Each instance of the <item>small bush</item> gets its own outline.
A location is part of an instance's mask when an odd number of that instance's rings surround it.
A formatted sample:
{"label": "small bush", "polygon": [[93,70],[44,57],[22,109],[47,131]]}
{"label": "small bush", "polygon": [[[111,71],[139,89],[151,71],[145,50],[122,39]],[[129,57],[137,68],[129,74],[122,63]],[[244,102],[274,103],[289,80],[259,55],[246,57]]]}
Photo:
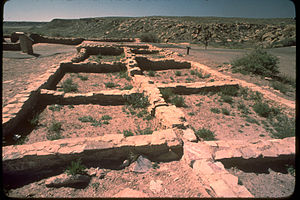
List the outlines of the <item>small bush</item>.
{"label": "small bush", "polygon": [[132,106],[134,108],[145,108],[150,105],[149,100],[148,102],[148,97],[143,94],[133,94],[131,95],[130,95],[126,97],[127,103],[127,104]]}
{"label": "small bush", "polygon": [[69,175],[75,176],[73,175],[80,174],[85,175],[86,173],[85,169],[87,168],[81,163],[81,159],[77,159],[77,161],[72,161],[70,166],[68,167],[67,168],[65,172]]}
{"label": "small bush", "polygon": [[120,71],[118,74],[119,79],[120,78],[123,78],[127,80],[128,81],[130,81],[132,78],[129,76],[127,71],[125,69],[124,71]]}
{"label": "small bush", "polygon": [[226,108],[222,108],[222,114],[226,115],[230,115],[230,110],[229,112]]}
{"label": "small bush", "polygon": [[217,108],[211,108],[210,111],[214,113],[219,114],[221,111]]}
{"label": "small bush", "polygon": [[39,114],[35,114],[31,120],[29,121],[32,127],[33,126],[37,126],[39,123]]}
{"label": "small bush", "polygon": [[267,103],[259,102],[257,102],[253,105],[253,109],[259,116],[267,118],[268,117],[274,116],[276,115],[280,112],[278,108],[270,107],[269,106]]}
{"label": "small bush", "polygon": [[141,130],[139,126],[138,129],[136,132],[137,135],[150,135],[153,133],[153,129],[152,131],[150,127],[148,127],[146,128],[142,130],[142,128]]}
{"label": "small bush", "polygon": [[237,59],[235,59],[232,63],[232,67],[233,71],[238,72],[243,71],[248,73],[252,72],[251,73],[263,76],[273,76],[279,74],[279,68],[277,64],[279,63],[279,59],[276,57],[272,55],[267,53],[267,52],[260,49],[257,49],[248,54],[241,58]]}
{"label": "small bush", "polygon": [[146,42],[155,43],[159,43],[160,41],[158,37],[153,33],[143,33],[140,37],[141,42]]}
{"label": "small bush", "polygon": [[118,86],[119,85],[112,83],[114,82],[106,82],[108,83],[104,83],[107,89],[108,88],[113,88]]}
{"label": "small bush", "polygon": [[79,117],[78,120],[84,123],[89,122],[96,122],[96,121],[93,117],[89,116],[82,116],[84,117]]}
{"label": "small bush", "polygon": [[63,91],[66,93],[70,92],[74,92],[78,91],[78,85],[72,82],[74,81],[70,78],[69,78],[67,79],[62,83]]}
{"label": "small bush", "polygon": [[62,137],[60,133],[60,132],[62,129],[62,123],[60,122],[53,121],[50,125],[49,129],[48,127],[48,132],[46,137],[47,137],[48,140],[54,140],[61,139]]}
{"label": "small bush", "polygon": [[107,115],[103,115],[101,118],[101,120],[111,120],[113,118],[111,116]]}
{"label": "small bush", "polygon": [[55,111],[60,111],[63,106],[56,104],[49,106],[48,109],[54,112]]}
{"label": "small bush", "polygon": [[134,87],[131,85],[126,85],[122,88],[120,89],[122,90],[130,90]]}
{"label": "small bush", "polygon": [[123,134],[125,138],[126,137],[132,136],[135,134],[130,130],[123,130]]}
{"label": "small bush", "polygon": [[170,98],[175,95],[172,90],[173,89],[167,88],[163,88],[165,89],[161,89],[160,91],[162,95],[162,96],[165,100],[166,102],[170,101]]}
{"label": "small bush", "polygon": [[237,87],[224,87],[221,92],[223,95],[233,96],[237,96],[239,92],[239,88]]}
{"label": "small bush", "polygon": [[225,102],[229,104],[232,104],[234,101],[232,97],[227,95],[221,95],[221,99],[220,97],[221,101]]}
{"label": "small bush", "polygon": [[153,77],[155,77],[156,72],[154,71],[150,71],[152,70],[148,71],[148,76]]}
{"label": "small bush", "polygon": [[210,141],[215,140],[215,136],[213,132],[208,129],[202,128],[195,132],[196,135],[199,140],[202,139],[206,141]]}
{"label": "small bush", "polygon": [[79,74],[76,76],[81,79],[83,81],[84,81],[88,80],[88,76],[83,76]]}
{"label": "small bush", "polygon": [[181,71],[175,71],[175,75],[177,76],[181,76],[182,75]]}
{"label": "small bush", "polygon": [[286,94],[288,91],[288,87],[283,83],[277,81],[273,81],[271,84],[271,88],[272,86],[275,90],[279,90],[281,93]]}
{"label": "small bush", "polygon": [[271,123],[274,128],[276,132],[272,132],[272,137],[276,138],[281,139],[288,137],[292,137],[295,136],[295,120],[293,119],[289,119],[287,116],[283,115],[278,115],[274,121],[272,122]]}
{"label": "small bush", "polygon": [[184,101],[184,98],[181,96],[175,95],[171,100],[170,102],[177,107],[187,107],[187,106]]}

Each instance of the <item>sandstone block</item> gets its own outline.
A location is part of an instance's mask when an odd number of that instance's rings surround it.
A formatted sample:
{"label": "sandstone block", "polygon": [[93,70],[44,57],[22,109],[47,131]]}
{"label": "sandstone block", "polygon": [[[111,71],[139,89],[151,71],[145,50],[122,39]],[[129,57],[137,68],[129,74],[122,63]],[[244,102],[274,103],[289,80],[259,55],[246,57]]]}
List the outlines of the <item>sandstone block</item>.
{"label": "sandstone block", "polygon": [[197,142],[197,137],[195,135],[194,131],[191,129],[185,129],[187,130],[183,130],[183,138],[182,136],[183,140],[184,140],[192,142]]}
{"label": "sandstone block", "polygon": [[223,180],[220,180],[216,181],[210,184],[211,188],[213,189],[217,196],[218,197],[234,197],[238,196],[234,194],[234,193]]}

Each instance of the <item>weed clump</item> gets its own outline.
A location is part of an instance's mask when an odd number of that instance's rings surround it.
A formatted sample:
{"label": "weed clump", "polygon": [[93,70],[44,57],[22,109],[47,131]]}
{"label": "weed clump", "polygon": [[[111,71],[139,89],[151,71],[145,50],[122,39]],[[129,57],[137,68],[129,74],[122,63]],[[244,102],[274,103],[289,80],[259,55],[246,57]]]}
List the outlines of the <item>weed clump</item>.
{"label": "weed clump", "polygon": [[171,103],[176,106],[179,107],[187,107],[187,106],[184,101],[184,98],[180,96],[174,94],[172,90],[170,88],[160,89],[163,98],[164,98],[167,103]]}
{"label": "weed clump", "polygon": [[69,78],[65,80],[62,84],[63,91],[66,93],[70,92],[74,92],[78,91],[78,85],[72,82],[74,81],[70,78]]}
{"label": "weed clump", "polygon": [[46,136],[48,140],[54,140],[61,139],[62,137],[60,132],[62,129],[62,122],[59,122],[53,121],[50,125],[48,129],[48,131],[47,136]]}
{"label": "weed clump", "polygon": [[86,173],[85,169],[87,168],[81,163],[81,159],[77,159],[77,161],[72,161],[70,166],[68,167],[67,168],[65,172],[66,173],[69,175],[72,175],[73,176],[77,174],[85,175]]}
{"label": "weed clump", "polygon": [[137,93],[138,94],[133,94],[126,97],[127,103],[126,101],[127,105],[131,105],[134,108],[145,108],[150,105],[149,100],[148,102],[148,97],[143,94]]}
{"label": "weed clump", "polygon": [[196,131],[195,130],[196,137],[200,140],[202,139],[206,141],[210,141],[215,140],[215,136],[213,132],[208,129],[204,128],[202,128],[200,129]]}

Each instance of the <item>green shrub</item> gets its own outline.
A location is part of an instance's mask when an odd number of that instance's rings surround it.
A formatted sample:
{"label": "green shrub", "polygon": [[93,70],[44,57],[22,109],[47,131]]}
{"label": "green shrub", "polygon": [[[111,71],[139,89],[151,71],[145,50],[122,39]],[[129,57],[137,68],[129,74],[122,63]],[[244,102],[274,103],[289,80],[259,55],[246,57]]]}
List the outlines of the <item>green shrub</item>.
{"label": "green shrub", "polygon": [[150,135],[153,133],[153,129],[152,131],[150,127],[148,127],[146,128],[142,130],[142,128],[141,130],[139,126],[137,131],[135,131],[137,135]]}
{"label": "green shrub", "polygon": [[230,110],[229,112],[226,108],[222,108],[222,114],[226,115],[230,115]]}
{"label": "green shrub", "polygon": [[103,115],[101,118],[101,120],[111,120],[113,118],[111,116],[107,115]]}
{"label": "green shrub", "polygon": [[160,41],[160,39],[153,33],[144,33],[140,35],[140,38],[141,42],[146,42],[155,43],[159,43]]}
{"label": "green shrub", "polygon": [[153,77],[155,77],[156,72],[154,71],[150,71],[152,70],[148,71],[148,76]]}
{"label": "green shrub", "polygon": [[215,140],[215,136],[213,132],[208,129],[204,128],[202,128],[195,132],[196,135],[199,140],[202,138],[203,140],[208,141]]}
{"label": "green shrub", "polygon": [[239,110],[240,110],[242,114],[250,114],[250,111],[248,107],[244,104],[243,103],[239,103],[237,107],[238,109]]}
{"label": "green shrub", "polygon": [[214,113],[219,114],[221,111],[217,108],[210,108],[210,111]]}
{"label": "green shrub", "polygon": [[123,130],[123,134],[125,138],[126,137],[132,136],[135,134],[130,130]]}
{"label": "green shrub", "polygon": [[134,87],[131,85],[126,85],[122,88],[120,89],[122,90],[130,90]]}
{"label": "green shrub", "polygon": [[175,75],[177,76],[181,76],[182,75],[181,71],[175,71]]}
{"label": "green shrub", "polygon": [[227,95],[221,95],[221,99],[220,97],[221,101],[231,104],[234,102],[234,101],[232,97]]}
{"label": "green shrub", "polygon": [[130,81],[132,79],[128,74],[127,70],[122,70],[124,71],[120,71],[118,74],[118,77],[121,78],[123,78],[127,80],[128,81]]}
{"label": "green shrub", "polygon": [[162,97],[166,100],[164,101],[169,102],[171,97],[175,95],[172,90],[173,89],[167,88],[163,88],[165,89],[161,89],[160,91],[162,95]]}
{"label": "green shrub", "polygon": [[273,81],[271,84],[271,88],[272,86],[275,90],[279,90],[281,93],[286,94],[288,91],[288,87],[283,83],[277,81]]}
{"label": "green shrub", "polygon": [[118,86],[119,85],[112,83],[114,82],[106,82],[108,83],[104,83],[107,89],[108,88],[113,88]]}
{"label": "green shrub", "polygon": [[60,132],[62,129],[62,124],[63,123],[54,121],[52,122],[51,123],[48,129],[48,134],[47,132],[46,138],[49,140],[54,140],[61,139],[62,137],[60,133]]}
{"label": "green shrub", "polygon": [[276,138],[281,139],[288,137],[291,137],[295,136],[295,121],[294,119],[290,119],[286,116],[281,114],[281,115],[276,116],[275,120],[271,122],[272,125],[276,132],[272,132],[272,137]]}
{"label": "green shrub", "polygon": [[68,167],[67,168],[65,172],[69,175],[75,176],[73,175],[80,174],[85,175],[86,173],[85,169],[87,168],[81,163],[81,159],[77,159],[77,161],[72,161],[70,166]]}
{"label": "green shrub", "polygon": [[39,114],[37,114],[39,113],[35,114],[31,120],[29,122],[31,126],[37,126],[39,123]]}
{"label": "green shrub", "polygon": [[54,111],[60,111],[63,106],[61,105],[55,104],[50,106],[49,105],[48,109]]}
{"label": "green shrub", "polygon": [[74,92],[78,91],[78,85],[72,82],[74,81],[70,78],[69,78],[67,79],[62,83],[63,91],[66,93],[70,92]]}
{"label": "green shrub", "polygon": [[88,80],[88,76],[83,76],[79,74],[76,76],[81,79],[83,81],[84,81]]}
{"label": "green shrub", "polygon": [[279,59],[276,57],[272,55],[267,53],[267,52],[260,49],[257,49],[241,58],[235,59],[232,63],[232,67],[233,71],[238,72],[243,71],[263,76],[273,76],[279,74],[279,68],[277,64],[279,63]]}
{"label": "green shrub", "polygon": [[256,102],[253,106],[253,110],[260,116],[265,118],[275,116],[280,113],[280,112],[279,108],[271,107],[266,103],[260,102]]}
{"label": "green shrub", "polygon": [[138,94],[134,94],[127,96],[126,95],[127,104],[132,106],[134,108],[145,108],[150,105],[149,100],[148,102],[148,97],[143,94],[137,93]]}
{"label": "green shrub", "polygon": [[244,116],[247,118],[245,120],[250,123],[253,123],[254,125],[254,123],[258,125],[260,125],[260,123],[255,119],[251,117],[247,116]]}
{"label": "green shrub", "polygon": [[84,117],[79,117],[78,120],[84,123],[89,122],[96,122],[96,121],[93,117],[89,116],[82,116]]}
{"label": "green shrub", "polygon": [[177,107],[187,107],[187,106],[184,101],[184,98],[181,96],[175,95],[171,100],[170,102]]}
{"label": "green shrub", "polygon": [[239,88],[237,87],[225,87],[221,90],[221,94],[231,96],[237,96],[239,93]]}

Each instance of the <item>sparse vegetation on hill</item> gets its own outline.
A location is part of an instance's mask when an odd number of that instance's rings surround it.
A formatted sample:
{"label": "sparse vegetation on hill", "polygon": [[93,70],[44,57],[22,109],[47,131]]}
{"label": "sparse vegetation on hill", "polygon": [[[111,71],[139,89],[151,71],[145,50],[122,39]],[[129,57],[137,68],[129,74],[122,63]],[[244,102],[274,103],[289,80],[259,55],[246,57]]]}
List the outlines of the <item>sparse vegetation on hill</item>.
{"label": "sparse vegetation on hill", "polygon": [[[10,34],[15,31],[23,31],[40,34],[48,36],[64,37],[105,38],[139,37],[146,42],[156,42],[160,41],[165,42],[188,42],[202,44],[206,43],[212,46],[223,46],[233,48],[239,48],[260,46],[267,47],[277,47],[295,45],[296,37],[296,31],[295,20],[291,19],[259,19],[237,18],[201,17],[109,17],[97,18],[75,19],[55,19],[48,23],[32,24],[12,24],[6,21],[3,26],[4,30],[4,34]],[[210,33],[210,37],[207,38],[205,32]],[[13,28],[13,25],[18,25],[18,27]],[[24,30],[20,26],[26,27]]]}

